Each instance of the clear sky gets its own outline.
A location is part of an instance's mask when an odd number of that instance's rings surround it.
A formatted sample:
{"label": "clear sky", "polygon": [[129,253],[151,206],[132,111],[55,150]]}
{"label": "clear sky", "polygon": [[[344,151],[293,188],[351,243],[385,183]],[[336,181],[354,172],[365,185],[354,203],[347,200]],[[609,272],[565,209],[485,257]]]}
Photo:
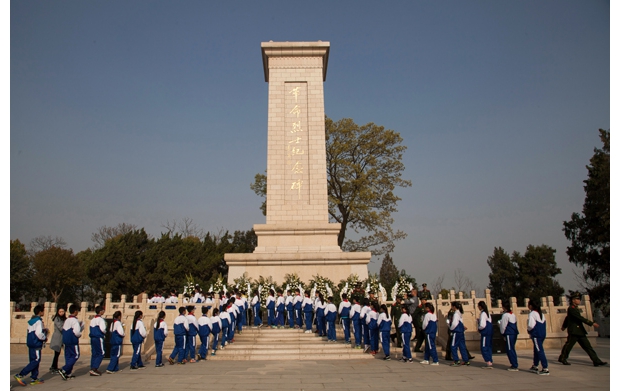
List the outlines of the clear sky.
{"label": "clear sky", "polygon": [[[325,113],[334,120],[349,117],[359,124],[372,122],[400,132],[406,146],[404,175],[414,186],[396,191],[401,198],[393,227],[409,234],[395,246],[394,261],[421,282],[429,283],[445,272],[445,286],[451,287],[454,270],[460,267],[482,290],[488,283],[487,258],[498,245],[510,252],[524,252],[528,244],[547,244],[557,249],[556,258],[563,272],[558,281],[566,288],[576,288],[561,223],[583,208],[586,167],[595,147],[601,147],[597,129],[610,127],[610,4],[605,1],[397,1],[386,3],[359,1],[247,1],[225,2],[185,1],[10,1],[10,237],[26,243],[40,235],[61,236],[76,253],[92,245],[90,236],[99,226],[132,223],[158,238],[165,221],[189,217],[204,230],[246,230],[266,220],[259,210],[261,200],[249,189],[254,175],[266,169],[268,84],[264,81],[260,47],[262,41],[330,41],[331,47],[325,89]],[[379,272],[380,259],[369,266],[371,272]]]}

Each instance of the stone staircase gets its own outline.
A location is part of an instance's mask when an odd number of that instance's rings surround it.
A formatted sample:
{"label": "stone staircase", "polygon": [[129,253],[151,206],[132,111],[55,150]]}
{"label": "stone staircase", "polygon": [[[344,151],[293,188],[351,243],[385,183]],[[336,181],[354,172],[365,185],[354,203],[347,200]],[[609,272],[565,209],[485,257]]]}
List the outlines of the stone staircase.
{"label": "stone staircase", "polygon": [[[250,328],[245,328],[241,334],[235,333],[234,342],[217,351],[216,356],[208,355],[207,360],[327,360],[350,359],[373,359],[372,355],[363,353],[363,349],[353,349],[354,345],[344,344],[344,338],[341,329],[337,329],[337,343],[332,343],[314,333],[306,333],[298,329],[274,329],[263,327],[258,329]],[[174,337],[169,334],[164,347],[163,354],[166,358],[171,354],[174,343]],[[155,359],[154,353],[150,358]]]}

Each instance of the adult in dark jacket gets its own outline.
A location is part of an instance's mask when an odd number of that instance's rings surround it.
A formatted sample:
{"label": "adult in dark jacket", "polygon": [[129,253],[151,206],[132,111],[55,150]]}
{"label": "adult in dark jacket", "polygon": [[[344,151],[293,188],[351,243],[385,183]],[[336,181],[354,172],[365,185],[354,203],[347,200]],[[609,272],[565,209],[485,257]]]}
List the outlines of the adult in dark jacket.
{"label": "adult in dark jacket", "polygon": [[600,359],[592,347],[587,337],[587,333],[582,323],[598,328],[599,325],[590,320],[583,317],[580,312],[578,307],[581,302],[581,295],[578,291],[570,295],[571,304],[567,311],[567,315],[562,326],[562,330],[568,330],[568,335],[567,342],[565,343],[559,356],[558,361],[565,365],[571,365],[567,360],[573,347],[577,342],[582,347],[589,356],[592,361],[594,366],[600,366],[608,364]]}
{"label": "adult in dark jacket", "polygon": [[414,348],[414,352],[422,352],[421,347],[425,340],[426,336],[422,327],[423,319],[426,312],[425,307],[426,299],[421,299],[420,304],[414,311],[412,315],[413,320],[413,324],[416,332],[416,344]]}
{"label": "adult in dark jacket", "polygon": [[62,332],[63,326],[66,319],[66,311],[64,307],[58,307],[56,314],[54,315],[52,319],[54,326],[54,331],[50,343],[50,347],[54,352],[54,356],[52,364],[50,368],[49,367],[50,372],[54,374],[58,372],[58,359],[60,354],[63,347],[62,338],[63,340]]}

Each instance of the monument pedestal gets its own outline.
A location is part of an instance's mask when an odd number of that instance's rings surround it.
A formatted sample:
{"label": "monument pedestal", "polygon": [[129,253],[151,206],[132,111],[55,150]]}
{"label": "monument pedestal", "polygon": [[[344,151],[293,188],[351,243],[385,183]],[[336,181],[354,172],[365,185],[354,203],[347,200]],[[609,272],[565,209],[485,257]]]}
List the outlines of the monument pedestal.
{"label": "monument pedestal", "polygon": [[329,223],[325,137],[325,119],[323,85],[326,76],[330,42],[265,42],[261,43],[265,80],[269,85],[266,223],[253,225],[259,242],[253,254],[225,254],[224,258],[229,268],[228,283],[248,272],[249,278],[272,277],[276,283],[282,283],[286,274],[297,273],[302,280],[308,282],[314,274],[327,277],[336,283],[353,273],[364,279],[368,277],[367,265],[371,257],[371,252],[344,253],[338,245],[339,224]]}

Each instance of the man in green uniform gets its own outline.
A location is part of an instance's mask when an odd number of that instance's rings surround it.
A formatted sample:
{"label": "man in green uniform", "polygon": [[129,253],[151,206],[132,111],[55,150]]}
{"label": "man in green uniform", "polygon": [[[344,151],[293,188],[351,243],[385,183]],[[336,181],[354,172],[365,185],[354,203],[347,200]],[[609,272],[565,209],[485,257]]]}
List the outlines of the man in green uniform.
{"label": "man in green uniform", "polygon": [[427,300],[421,297],[420,303],[412,315],[413,320],[413,324],[416,332],[416,344],[413,350],[415,352],[422,352],[421,347],[427,337],[422,327],[423,323],[423,319],[426,312],[425,305]]}
{"label": "man in green uniform", "polygon": [[390,316],[392,320],[392,324],[397,327],[395,327],[396,333],[391,334],[391,338],[392,342],[395,342],[397,347],[400,348],[402,347],[402,341],[401,334],[399,330],[398,325],[399,319],[402,314],[401,305],[402,307],[401,301],[402,303],[402,296],[398,295],[395,300],[391,307]]}
{"label": "man in green uniform", "polygon": [[599,325],[587,319],[582,316],[578,307],[581,302],[581,295],[578,291],[570,295],[571,304],[567,311],[567,315],[562,326],[562,330],[568,330],[568,336],[567,341],[563,347],[560,355],[558,361],[565,365],[571,365],[567,360],[571,350],[576,342],[579,344],[589,356],[595,367],[608,364],[600,360],[596,353],[593,349],[587,337],[587,333],[582,323],[598,328]]}
{"label": "man in green uniform", "polygon": [[422,285],[422,291],[418,292],[418,296],[420,300],[424,299],[427,300],[431,300],[432,298],[431,292],[427,289],[427,285],[428,284],[424,283]]}

